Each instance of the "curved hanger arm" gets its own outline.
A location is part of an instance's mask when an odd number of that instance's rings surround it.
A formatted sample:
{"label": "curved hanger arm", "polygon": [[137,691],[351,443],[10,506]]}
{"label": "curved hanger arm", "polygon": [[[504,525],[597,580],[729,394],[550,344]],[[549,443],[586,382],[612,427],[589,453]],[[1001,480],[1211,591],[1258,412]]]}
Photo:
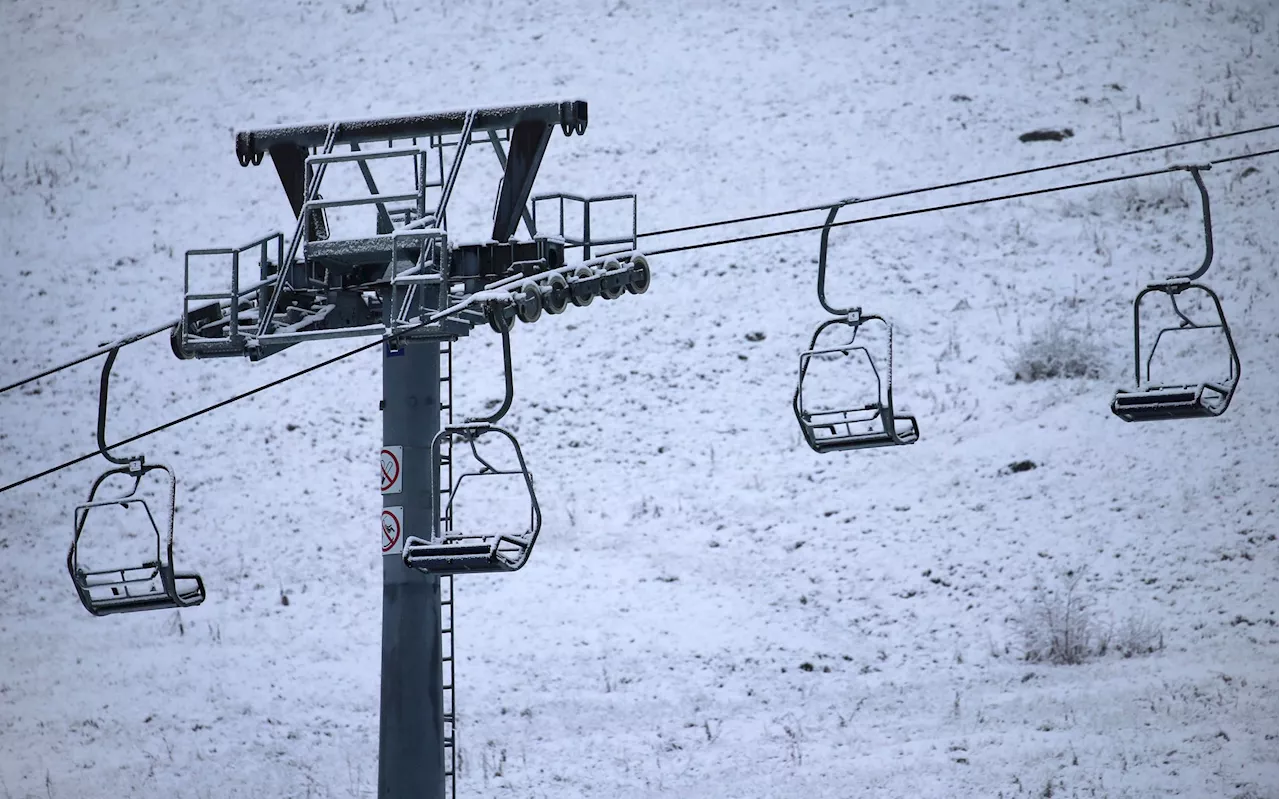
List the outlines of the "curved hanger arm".
{"label": "curved hanger arm", "polygon": [[827,299],[825,292],[827,253],[831,228],[839,211],[845,206],[861,202],[858,198],[848,198],[831,206],[821,232],[818,268],[817,290],[819,302],[825,310],[834,315],[841,316],[856,312],[858,308],[844,309],[834,308]]}
{"label": "curved hanger arm", "polygon": [[1213,164],[1202,165],[1183,165],[1172,167],[1172,169],[1188,171],[1195,181],[1201,200],[1205,247],[1205,254],[1201,266],[1195,271],[1187,275],[1175,276],[1170,279],[1179,280],[1183,279],[1193,281],[1203,276],[1211,266],[1214,254],[1210,202],[1208,192],[1201,175],[1201,171],[1211,169]]}
{"label": "curved hanger arm", "polygon": [[106,423],[109,392],[110,373],[119,352],[118,346],[109,351],[101,373],[97,427],[97,440],[100,453],[109,461],[118,465],[131,467],[134,462],[138,462],[142,460],[141,456],[120,458],[109,453],[106,441]]}
{"label": "curved hanger arm", "polygon": [[465,422],[469,424],[475,423],[494,424],[504,417],[512,405],[514,392],[513,381],[513,371],[511,357],[510,328],[504,326],[501,332],[505,390],[503,403],[492,415],[477,417],[468,417]]}

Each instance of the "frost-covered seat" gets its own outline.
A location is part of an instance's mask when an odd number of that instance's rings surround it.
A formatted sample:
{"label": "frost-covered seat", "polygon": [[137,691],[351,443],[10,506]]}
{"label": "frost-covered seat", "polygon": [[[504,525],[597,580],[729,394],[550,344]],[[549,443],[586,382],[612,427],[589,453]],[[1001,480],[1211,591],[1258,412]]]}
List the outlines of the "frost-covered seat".
{"label": "frost-covered seat", "polygon": [[175,573],[169,566],[151,562],[136,568],[111,569],[89,572],[79,569],[73,573],[78,594],[82,603],[92,614],[100,616],[117,613],[164,609],[193,606],[202,603],[206,596],[202,578],[196,573]]}
{"label": "frost-covered seat", "polygon": [[451,574],[463,572],[481,572],[514,571],[522,567],[527,560],[531,547],[527,539],[508,536],[488,535],[447,535],[436,542],[414,537],[406,540],[404,558],[406,565],[430,573]]}
{"label": "frost-covered seat", "polygon": [[1128,422],[1211,417],[1219,415],[1224,411],[1231,392],[1228,388],[1213,383],[1204,383],[1196,385],[1166,386],[1150,387],[1144,390],[1118,391],[1113,399],[1111,407],[1113,413]]}

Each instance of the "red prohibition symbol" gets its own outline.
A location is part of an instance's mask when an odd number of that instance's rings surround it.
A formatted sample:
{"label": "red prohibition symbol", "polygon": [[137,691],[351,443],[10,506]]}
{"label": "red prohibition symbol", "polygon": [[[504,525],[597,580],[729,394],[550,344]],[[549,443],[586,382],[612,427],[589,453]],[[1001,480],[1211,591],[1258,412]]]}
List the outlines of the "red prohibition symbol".
{"label": "red prohibition symbol", "polygon": [[381,491],[385,492],[395,485],[399,478],[401,466],[400,462],[395,453],[388,449],[382,449],[380,458],[381,464]]}
{"label": "red prohibition symbol", "polygon": [[383,543],[382,550],[384,554],[391,552],[393,548],[399,540],[401,533],[401,524],[400,520],[395,513],[390,510],[384,510],[381,515],[381,523],[383,534]]}

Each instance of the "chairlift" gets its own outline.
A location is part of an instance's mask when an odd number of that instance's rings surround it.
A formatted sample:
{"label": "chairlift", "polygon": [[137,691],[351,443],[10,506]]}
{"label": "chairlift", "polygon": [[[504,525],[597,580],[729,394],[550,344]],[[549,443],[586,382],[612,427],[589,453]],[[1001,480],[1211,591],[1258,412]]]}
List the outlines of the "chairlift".
{"label": "chairlift", "polygon": [[[1211,266],[1214,254],[1209,196],[1200,172],[1211,168],[1211,164],[1174,166],[1170,169],[1190,172],[1200,193],[1204,234],[1205,252],[1202,264],[1195,272],[1152,283],[1140,291],[1134,301],[1134,367],[1136,388],[1118,390],[1111,403],[1112,412],[1127,422],[1213,417],[1222,415],[1228,407],[1239,381],[1241,369],[1239,356],[1218,295],[1206,285],[1194,282],[1204,275]],[[1214,381],[1170,383],[1153,381],[1151,374],[1151,364],[1165,333],[1220,329],[1228,347],[1228,363],[1225,379]],[[1159,330],[1145,355],[1141,337],[1143,300],[1149,293],[1167,296],[1178,321],[1177,325]],[[1191,318],[1179,305],[1179,297],[1198,291],[1211,300],[1217,320],[1204,325]]]}
{"label": "chairlift", "polygon": [[[433,517],[437,526],[435,535],[427,539],[409,535],[405,542],[403,556],[406,566],[431,574],[514,572],[526,564],[541,528],[541,515],[532,480],[516,438],[508,430],[484,421],[444,427],[434,438],[432,445],[432,484],[438,488],[433,493]],[[460,493],[466,494],[464,501],[483,498],[478,489],[485,482],[474,478],[507,477],[520,477],[529,495],[529,516],[525,531],[518,533],[506,533],[483,529],[452,530],[456,502]],[[440,484],[442,451],[446,445],[452,446],[455,441],[465,443],[480,468],[460,474],[446,491]],[[499,468],[482,452],[478,442],[487,437],[505,438],[510,444],[517,465],[513,468]]]}
{"label": "chairlift", "polygon": [[[146,463],[142,456],[119,458],[108,452],[105,440],[106,412],[110,371],[118,353],[118,347],[109,352],[102,372],[97,433],[100,453],[115,465],[99,476],[93,484],[86,502],[77,506],[74,512],[74,536],[67,558],[67,566],[81,604],[94,616],[137,611],[189,607],[201,604],[206,597],[203,581],[199,574],[177,572],[174,563],[174,523],[176,508],[176,478],[170,467],[157,463]],[[154,557],[137,565],[88,569],[80,562],[80,545],[87,521],[92,513],[97,519],[109,514],[118,516],[135,503],[141,507],[155,542]],[[161,473],[167,478],[169,499],[167,516],[163,530],[145,498],[139,491],[145,477]],[[107,479],[116,475],[125,475],[133,480],[132,487],[122,495],[104,498],[98,493]]]}
{"label": "chairlift", "polygon": [[[1240,360],[1218,296],[1208,286],[1182,281],[1149,285],[1140,292],[1134,302],[1135,381],[1138,388],[1117,390],[1111,405],[1112,412],[1127,422],[1213,417],[1222,415],[1228,408],[1240,378]],[[1151,364],[1165,333],[1220,329],[1226,341],[1229,355],[1225,380],[1184,383],[1165,383],[1152,381]],[[1167,296],[1179,321],[1178,325],[1165,327],[1158,331],[1144,359],[1141,337],[1141,310],[1143,298],[1152,293]],[[1179,296],[1194,291],[1201,292],[1211,300],[1218,321],[1202,325],[1186,314],[1178,304]]]}
{"label": "chairlift", "polygon": [[[799,376],[793,399],[793,409],[807,444],[818,453],[913,444],[919,439],[919,427],[915,416],[896,413],[894,408],[892,371],[893,367],[893,327],[885,318],[874,314],[863,314],[861,308],[837,308],[829,302],[825,294],[826,268],[830,230],[840,209],[859,200],[850,198],[832,206],[822,228],[818,266],[817,295],[822,308],[836,317],[823,322],[816,328],[807,350],[800,354]],[[875,400],[854,407],[838,409],[816,409],[811,401],[806,403],[804,388],[811,361],[832,357],[865,359],[875,380]],[[888,333],[887,366],[883,378],[869,349],[858,341],[858,332],[871,320],[884,325]],[[849,327],[849,341],[841,346],[818,348],[818,342],[825,330],[838,326]]]}
{"label": "chairlift", "polygon": [[[915,416],[895,413],[893,398],[892,371],[893,352],[892,326],[878,315],[863,315],[855,310],[846,317],[828,320],[820,324],[814,333],[808,349],[800,355],[799,377],[793,400],[793,408],[807,443],[818,453],[912,444],[919,440],[919,427]],[[876,392],[874,400],[855,407],[829,410],[813,410],[812,403],[806,404],[804,392],[805,379],[812,360],[828,356],[865,358],[875,378]],[[859,343],[857,337],[864,324],[874,320],[885,326],[888,332],[888,366],[883,380],[867,347]],[[818,341],[823,332],[835,326],[849,326],[851,335],[847,343],[835,347],[817,348]]]}
{"label": "chairlift", "polygon": [[[405,542],[402,558],[407,566],[432,574],[503,572],[519,570],[527,561],[541,526],[541,514],[530,475],[515,435],[496,425],[510,409],[514,396],[514,386],[509,325],[499,327],[502,344],[504,383],[504,398],[498,407],[488,416],[468,418],[462,425],[446,426],[433,437],[431,452],[432,518],[432,534],[428,539],[410,535]],[[455,500],[464,483],[468,485],[468,496],[476,494],[472,477],[521,477],[529,496],[530,515],[528,525],[522,533],[511,534],[484,530],[453,530]],[[516,468],[500,468],[482,453],[478,442],[486,436],[506,438],[515,456]],[[479,468],[452,478],[454,442],[466,443]],[[442,467],[445,463],[450,465],[447,477],[453,484],[445,486],[442,481]]]}
{"label": "chairlift", "polygon": [[[95,616],[138,611],[188,607],[201,604],[206,597],[203,581],[199,574],[177,572],[174,565],[174,503],[176,496],[176,479],[171,469],[159,463],[144,464],[139,461],[105,471],[94,483],[87,502],[76,507],[74,536],[67,560],[68,569],[82,606]],[[137,565],[88,569],[80,562],[79,549],[86,522],[92,512],[96,516],[126,511],[135,503],[141,506],[150,528],[155,540],[154,557]],[[154,473],[164,473],[169,483],[169,508],[163,531],[146,500],[138,493],[144,477]],[[134,484],[124,495],[99,499],[98,490],[106,479],[117,474],[131,476]]]}

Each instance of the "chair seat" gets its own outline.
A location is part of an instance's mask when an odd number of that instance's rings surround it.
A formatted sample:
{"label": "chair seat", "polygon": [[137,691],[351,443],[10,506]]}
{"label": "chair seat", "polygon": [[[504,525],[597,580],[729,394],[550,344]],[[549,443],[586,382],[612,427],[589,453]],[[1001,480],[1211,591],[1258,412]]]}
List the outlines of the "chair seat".
{"label": "chair seat", "polygon": [[[517,557],[514,563],[499,555],[499,545],[505,542],[502,537],[489,535],[451,537],[440,541],[433,541],[412,537],[405,541],[404,560],[407,566],[429,573],[440,574],[451,574],[461,572],[501,572],[512,571],[522,565],[524,558]],[[527,551],[527,547],[512,546],[512,541],[506,540],[507,547],[518,549],[521,556]]]}
{"label": "chair seat", "polygon": [[[201,604],[206,598],[202,578],[195,574],[174,574],[172,590],[165,589],[165,581],[160,572],[152,571],[150,576],[142,578],[130,577],[128,573],[142,569],[122,569],[109,572],[78,573],[76,583],[77,590],[86,609],[98,616],[120,613],[187,607]],[[110,574],[114,579],[105,576]]]}
{"label": "chair seat", "polygon": [[[868,431],[837,433],[837,428],[843,425],[848,429],[848,424],[874,420],[858,420],[823,422],[816,422],[806,417],[802,422],[802,428],[812,448],[819,453],[914,444],[919,439],[919,430],[914,418],[910,416],[900,416],[893,419],[893,432],[883,428]],[[819,431],[828,431],[828,435],[821,435]]]}
{"label": "chair seat", "polygon": [[90,599],[90,611],[96,615],[108,615],[116,613],[167,609],[193,606],[203,602],[204,596],[202,592],[191,592],[180,595],[182,601],[176,601],[160,589],[144,594]]}
{"label": "chair seat", "polygon": [[1220,411],[1206,403],[1206,389],[1212,387],[1201,384],[1181,386],[1161,386],[1139,391],[1121,391],[1116,393],[1111,406],[1114,414],[1127,421],[1143,421],[1209,417],[1219,415]]}

